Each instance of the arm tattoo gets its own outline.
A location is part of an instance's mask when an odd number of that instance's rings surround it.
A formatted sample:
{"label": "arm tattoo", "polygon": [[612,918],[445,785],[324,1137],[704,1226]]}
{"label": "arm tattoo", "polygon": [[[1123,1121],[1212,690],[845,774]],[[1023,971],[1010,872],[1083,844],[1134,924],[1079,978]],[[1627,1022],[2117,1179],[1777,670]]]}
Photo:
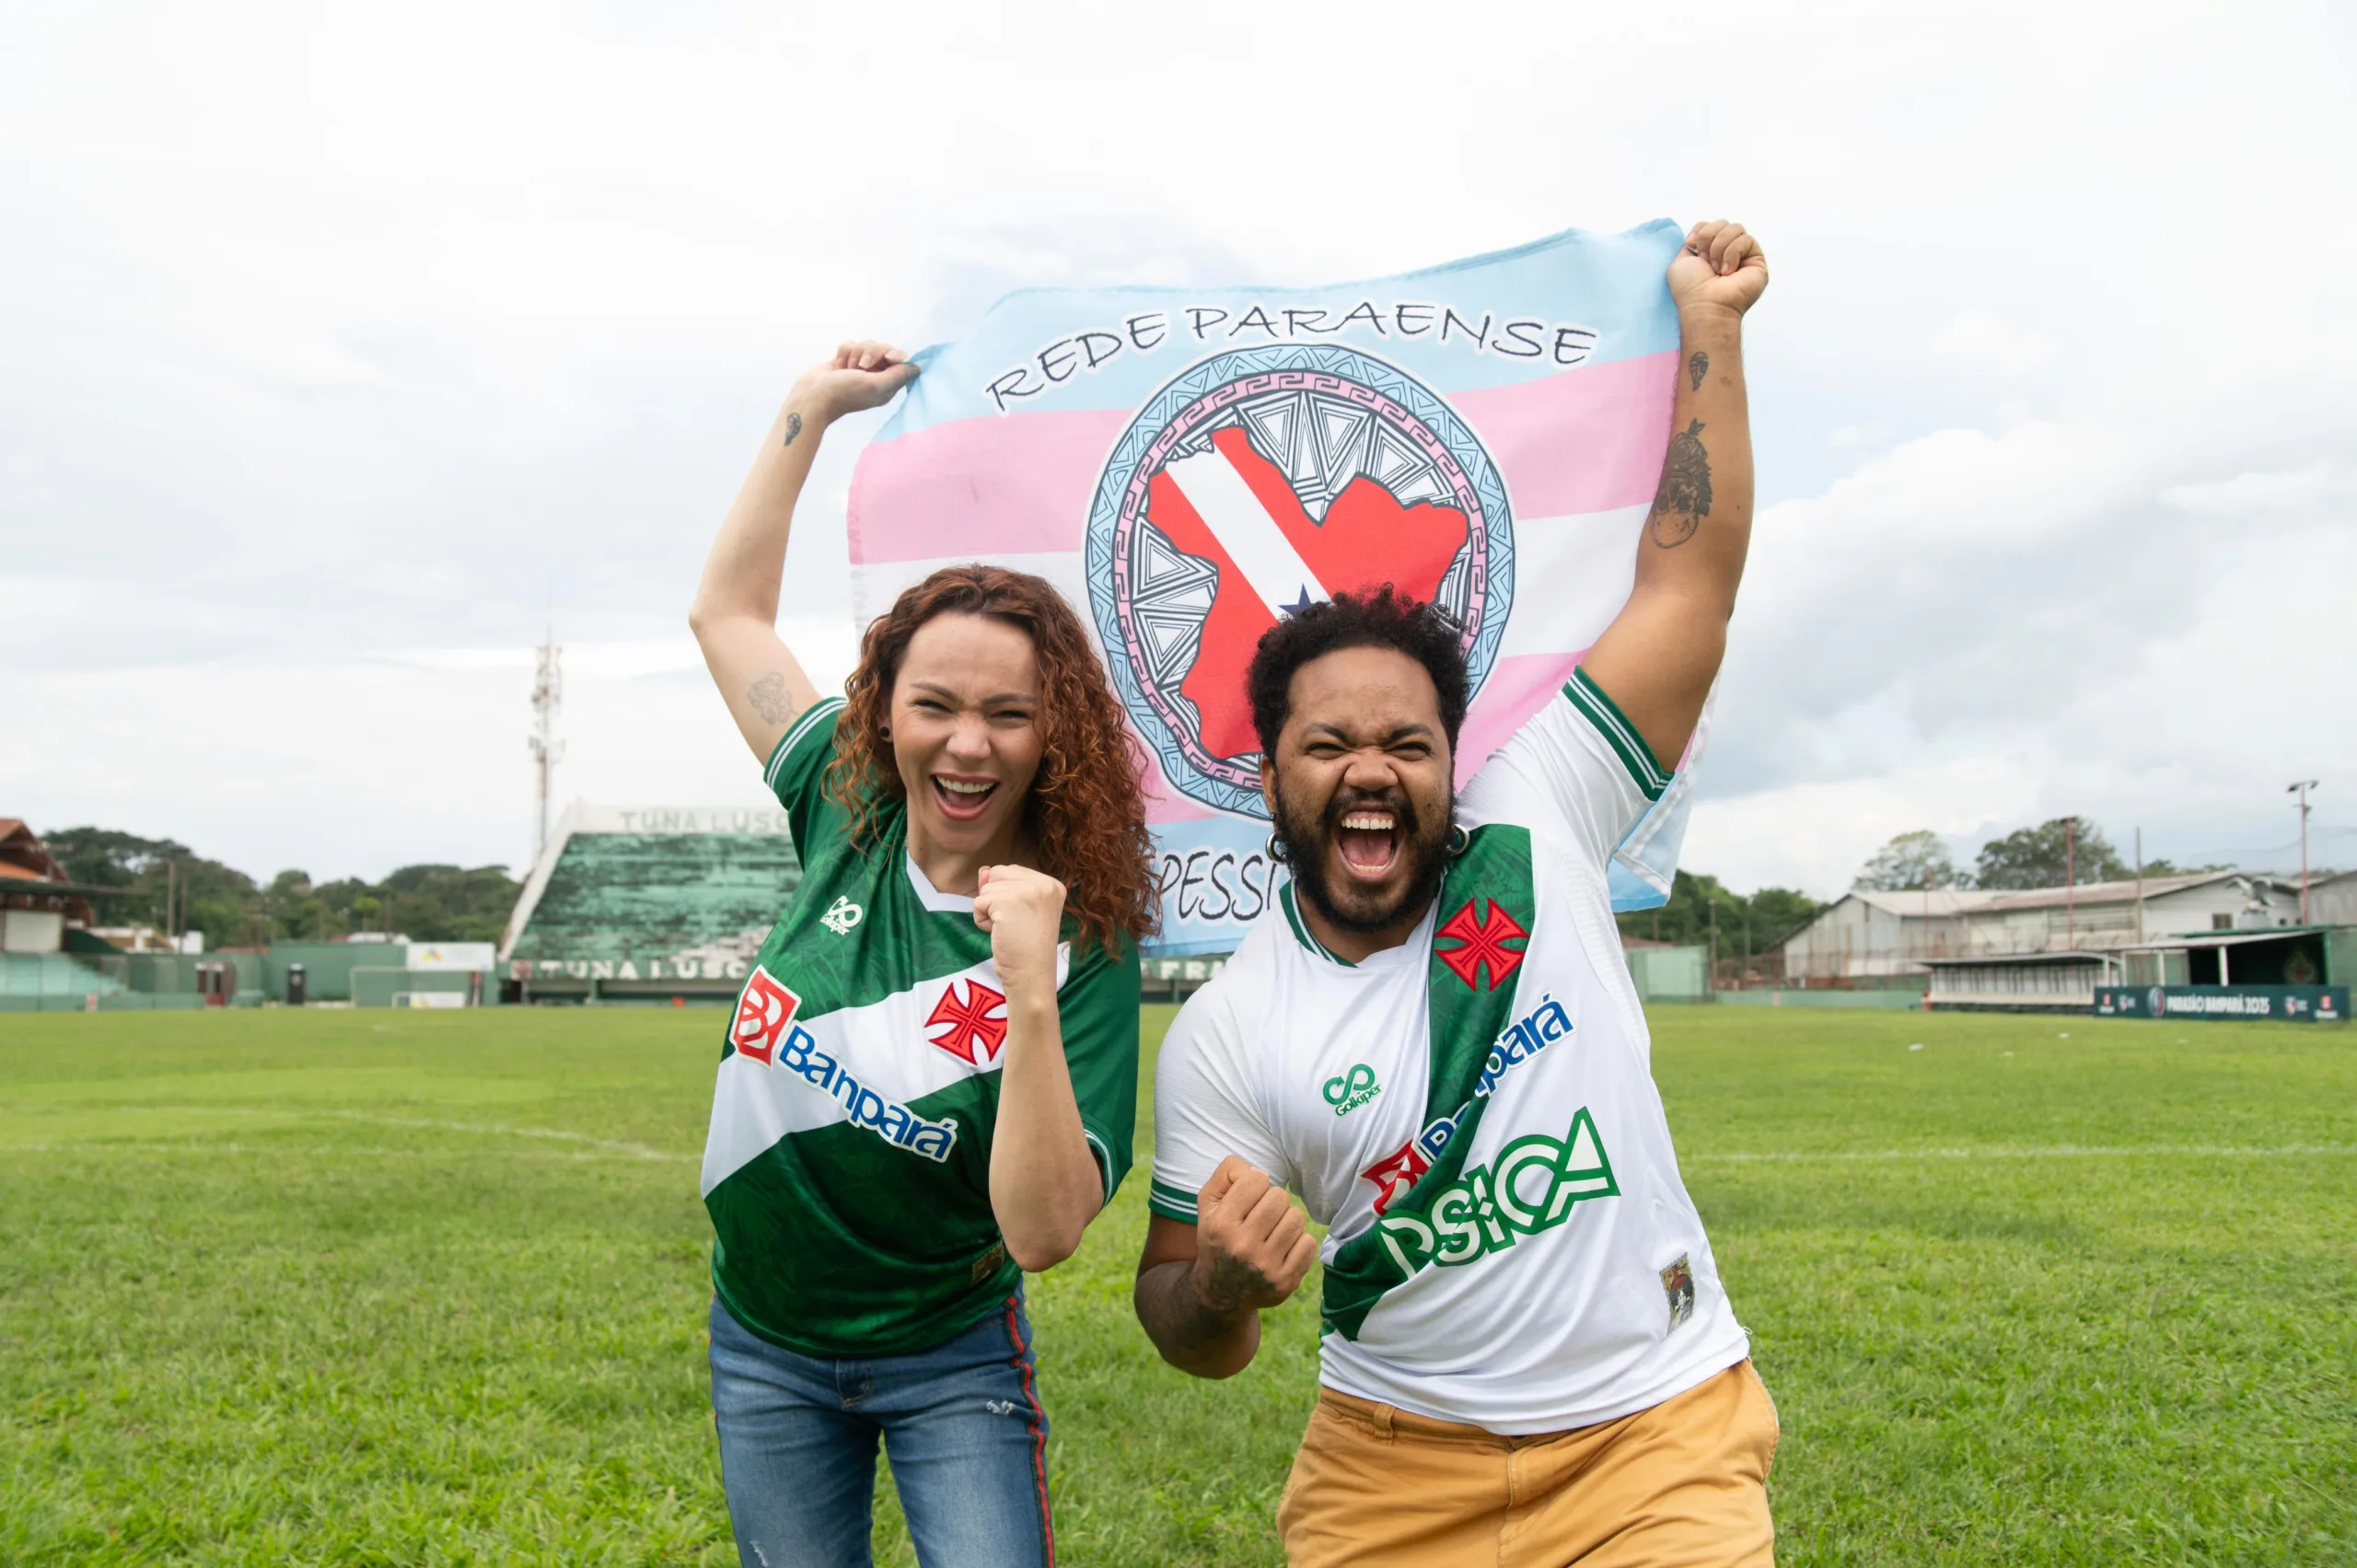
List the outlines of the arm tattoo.
{"label": "arm tattoo", "polygon": [[747,699],[760,717],[770,723],[786,723],[794,718],[795,709],[781,674],[773,672],[760,677],[748,689]]}
{"label": "arm tattoo", "polygon": [[1708,372],[1710,361],[1707,352],[1698,351],[1690,356],[1687,366],[1689,377],[1691,390],[1699,390]]}
{"label": "arm tattoo", "polygon": [[796,412],[789,412],[786,417],[786,432],[781,447],[790,447],[802,431],[804,423],[800,414]]}
{"label": "arm tattoo", "polygon": [[1227,1253],[1218,1252],[1214,1257],[1211,1270],[1201,1288],[1201,1294],[1221,1312],[1231,1314],[1240,1311],[1248,1296],[1265,1296],[1272,1293],[1270,1282],[1258,1268]]}
{"label": "arm tattoo", "polygon": [[1706,425],[1697,419],[1671,439],[1651,515],[1651,529],[1655,543],[1661,548],[1675,548],[1693,537],[1702,517],[1711,510],[1713,493],[1708,454],[1700,436]]}
{"label": "arm tattoo", "polygon": [[1237,1331],[1241,1308],[1223,1317],[1205,1307],[1193,1280],[1194,1264],[1161,1266],[1140,1277],[1134,1297],[1141,1323],[1155,1344],[1187,1357],[1221,1342]]}

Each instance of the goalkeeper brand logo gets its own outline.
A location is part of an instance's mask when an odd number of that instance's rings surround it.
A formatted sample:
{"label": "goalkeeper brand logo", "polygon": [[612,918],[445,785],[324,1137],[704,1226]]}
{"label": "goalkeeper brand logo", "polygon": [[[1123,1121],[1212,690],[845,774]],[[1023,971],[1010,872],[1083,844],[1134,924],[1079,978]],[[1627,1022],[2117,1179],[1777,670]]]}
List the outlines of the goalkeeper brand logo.
{"label": "goalkeeper brand logo", "polygon": [[730,1031],[730,1042],[737,1053],[766,1066],[772,1063],[780,1040],[792,1022],[801,999],[770,974],[764,966],[756,966],[743,991]]}
{"label": "goalkeeper brand logo", "polygon": [[1561,1141],[1538,1133],[1511,1142],[1489,1166],[1467,1172],[1439,1190],[1423,1214],[1387,1214],[1377,1221],[1376,1233],[1403,1274],[1412,1275],[1429,1263],[1446,1267],[1469,1265],[1564,1223],[1579,1201],[1619,1194],[1619,1190],[1588,1109],[1580,1109]]}
{"label": "goalkeeper brand logo", "polygon": [[1375,1071],[1366,1063],[1356,1063],[1347,1073],[1327,1081],[1322,1089],[1323,1098],[1332,1108],[1337,1118],[1344,1116],[1366,1103],[1381,1092]]}

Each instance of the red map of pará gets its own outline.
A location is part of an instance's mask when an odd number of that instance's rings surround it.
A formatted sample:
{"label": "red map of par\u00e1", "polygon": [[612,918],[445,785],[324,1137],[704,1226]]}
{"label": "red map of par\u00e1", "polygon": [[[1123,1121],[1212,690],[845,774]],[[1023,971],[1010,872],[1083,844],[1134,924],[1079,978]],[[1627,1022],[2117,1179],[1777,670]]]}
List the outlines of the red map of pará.
{"label": "red map of par\u00e1", "polygon": [[1363,474],[1352,480],[1329,505],[1322,524],[1309,516],[1282,470],[1254,449],[1245,430],[1232,426],[1212,435],[1213,451],[1173,461],[1149,482],[1146,517],[1180,551],[1212,563],[1219,575],[1196,659],[1179,687],[1202,716],[1202,745],[1213,755],[1231,760],[1257,752],[1244,676],[1259,638],[1284,613],[1341,592],[1371,589],[1387,581],[1404,595],[1429,601],[1469,535],[1467,517],[1457,508],[1425,503],[1403,506],[1381,483]]}

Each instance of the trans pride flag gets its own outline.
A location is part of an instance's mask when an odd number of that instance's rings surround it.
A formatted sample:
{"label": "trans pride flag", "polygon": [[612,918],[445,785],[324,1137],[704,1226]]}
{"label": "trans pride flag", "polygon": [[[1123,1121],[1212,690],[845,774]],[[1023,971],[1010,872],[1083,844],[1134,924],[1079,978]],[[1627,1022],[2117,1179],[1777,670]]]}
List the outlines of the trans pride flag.
{"label": "trans pride flag", "polygon": [[[918,354],[923,373],[857,462],[848,509],[855,618],[862,626],[904,588],[942,565],[981,559],[1052,581],[1090,627],[1149,758],[1148,811],[1161,859],[1167,954],[1229,951],[1282,881],[1269,856],[1243,674],[1258,637],[1282,615],[1332,594],[1387,583],[1448,607],[1462,622],[1474,695],[1457,756],[1459,784],[1561,686],[1629,596],[1641,533],[1666,447],[1679,338],[1663,275],[1683,231],[1664,219],[1615,237],[1571,231],[1519,248],[1394,277],[1314,288],[1062,288],[1016,291],[993,305],[970,337]],[[1611,876],[1616,908],[1651,908],[1667,897],[1707,714],[1671,787],[1619,848]]]}

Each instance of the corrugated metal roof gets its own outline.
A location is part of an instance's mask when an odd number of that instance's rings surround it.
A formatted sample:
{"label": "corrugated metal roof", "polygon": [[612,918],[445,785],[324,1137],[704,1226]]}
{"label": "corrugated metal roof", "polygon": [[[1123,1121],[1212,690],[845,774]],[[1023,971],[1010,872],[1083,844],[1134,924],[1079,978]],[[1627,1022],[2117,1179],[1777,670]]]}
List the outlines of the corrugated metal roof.
{"label": "corrugated metal roof", "polygon": [[[2131,902],[2140,896],[2147,900],[2227,880],[2243,873],[2221,872],[2147,877],[2140,883],[2133,879],[2080,884],[2075,889],[1895,890],[1853,889],[1846,896],[1889,913],[1918,918],[1949,916],[1974,912]],[[2278,888],[2296,887],[2283,878],[2261,875],[2253,878]]]}

